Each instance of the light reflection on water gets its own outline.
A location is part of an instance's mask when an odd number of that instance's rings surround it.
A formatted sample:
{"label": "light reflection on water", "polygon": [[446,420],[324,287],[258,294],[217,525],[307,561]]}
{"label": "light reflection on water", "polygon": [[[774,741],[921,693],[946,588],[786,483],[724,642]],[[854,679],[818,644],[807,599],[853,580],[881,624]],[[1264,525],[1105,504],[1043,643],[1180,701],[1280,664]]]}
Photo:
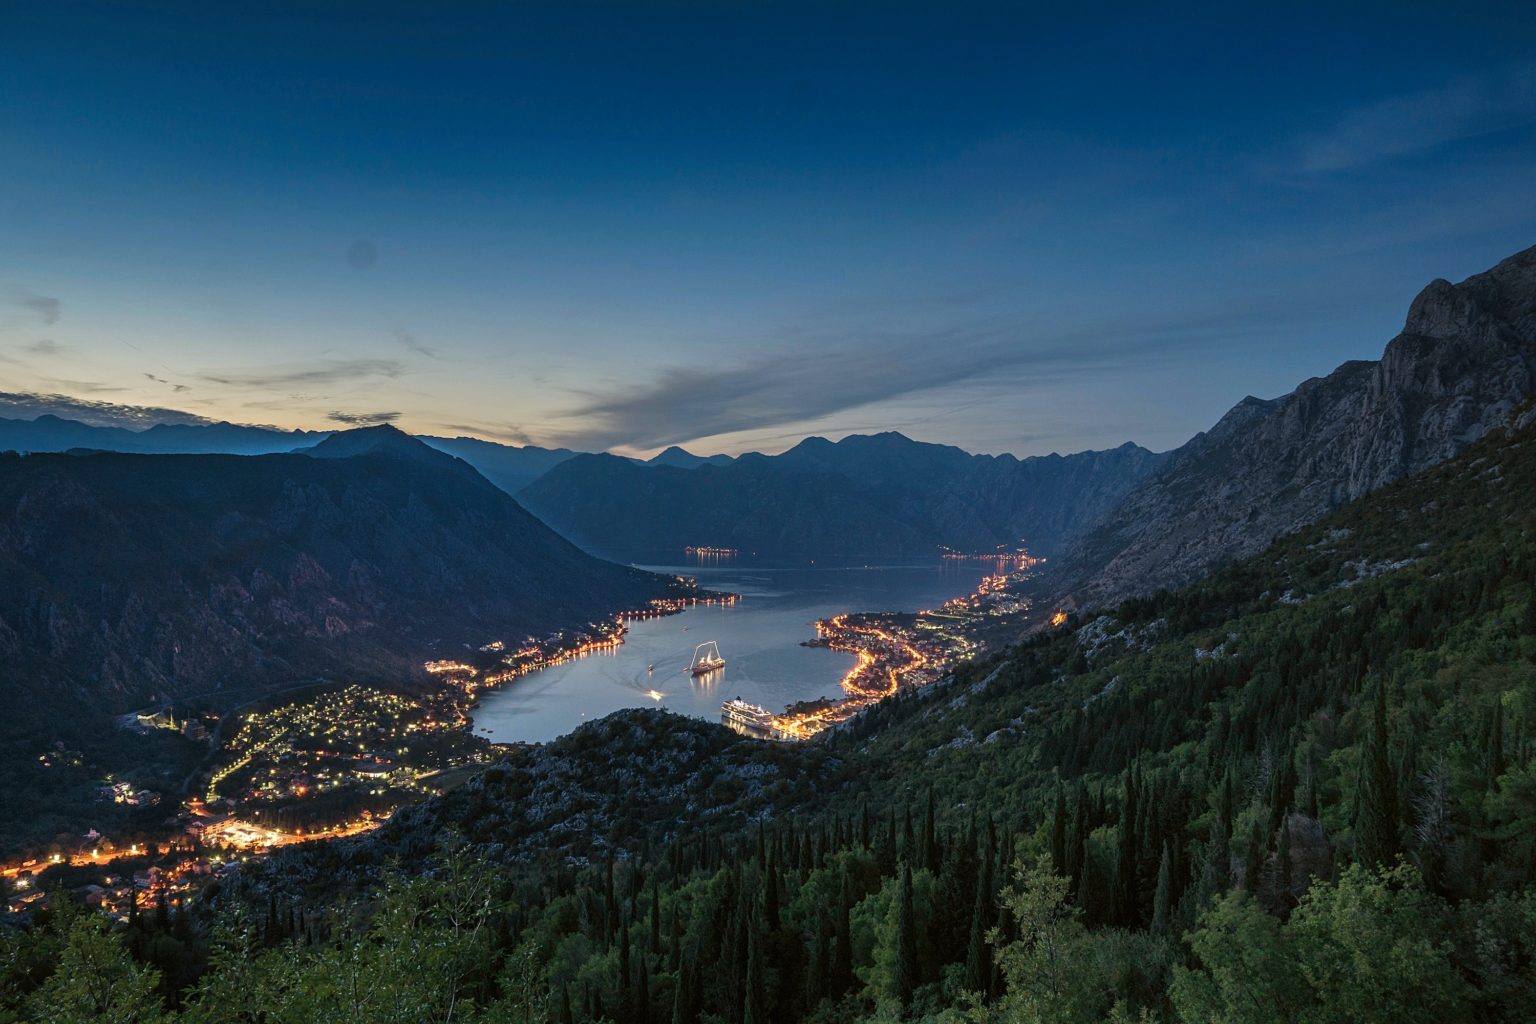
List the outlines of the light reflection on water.
{"label": "light reflection on water", "polygon": [[[622,707],[655,706],[717,722],[721,701],[738,696],[778,712],[793,702],[842,695],[837,683],[855,662],[853,655],[800,645],[815,636],[814,620],[849,611],[915,611],[974,590],[987,566],[937,559],[930,565],[806,568],[766,568],[733,564],[718,566],[644,566],[657,571],[694,575],[703,587],[740,593],[742,600],[731,606],[700,606],[673,616],[632,622],[623,644],[614,650],[571,661],[525,676],[485,696],[473,715],[476,732],[498,742],[547,741]],[[696,645],[714,639],[728,664],[718,672],[695,679],[687,670]]]}

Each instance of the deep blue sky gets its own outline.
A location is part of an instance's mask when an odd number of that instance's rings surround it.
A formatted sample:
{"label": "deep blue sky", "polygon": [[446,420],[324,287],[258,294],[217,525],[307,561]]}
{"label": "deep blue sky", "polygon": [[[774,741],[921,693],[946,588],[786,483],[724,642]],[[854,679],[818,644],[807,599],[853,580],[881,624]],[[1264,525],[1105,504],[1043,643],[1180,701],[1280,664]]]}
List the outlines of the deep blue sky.
{"label": "deep blue sky", "polygon": [[893,429],[978,450],[1027,454],[1140,442],[1158,449],[1179,444],[1248,393],[1271,397],[1350,358],[1375,358],[1426,281],[1467,276],[1536,241],[1536,4],[1386,5],[1247,13],[1243,4],[1151,14],[1100,4],[1083,14],[987,5],[660,3],[583,4],[86,4],[21,1],[0,5],[0,392],[0,416],[52,408],[107,420],[144,405],[233,421],[316,427],[389,416],[411,430],[647,452],[677,441],[699,450],[780,449],[805,434]]}

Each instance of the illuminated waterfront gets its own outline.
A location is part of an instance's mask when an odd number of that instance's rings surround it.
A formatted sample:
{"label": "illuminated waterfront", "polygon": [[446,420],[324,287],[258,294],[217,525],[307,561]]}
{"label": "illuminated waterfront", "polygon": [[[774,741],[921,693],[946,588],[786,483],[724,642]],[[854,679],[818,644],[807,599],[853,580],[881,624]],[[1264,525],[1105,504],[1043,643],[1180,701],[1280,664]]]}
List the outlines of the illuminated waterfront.
{"label": "illuminated waterfront", "polygon": [[[796,702],[847,696],[839,683],[860,662],[856,654],[802,645],[817,638],[816,620],[867,610],[916,611],[974,591],[991,566],[937,559],[928,565],[786,569],[728,565],[716,568],[696,566],[655,568],[665,572],[687,572],[703,587],[742,595],[736,605],[693,608],[664,618],[630,622],[622,644],[594,655],[534,672],[485,694],[473,713],[475,733],[499,742],[550,740],[592,719],[626,707],[657,706],[711,721],[719,721],[721,701],[738,696],[777,712]],[[717,640],[727,665],[720,671],[694,680],[686,670],[696,645]]]}

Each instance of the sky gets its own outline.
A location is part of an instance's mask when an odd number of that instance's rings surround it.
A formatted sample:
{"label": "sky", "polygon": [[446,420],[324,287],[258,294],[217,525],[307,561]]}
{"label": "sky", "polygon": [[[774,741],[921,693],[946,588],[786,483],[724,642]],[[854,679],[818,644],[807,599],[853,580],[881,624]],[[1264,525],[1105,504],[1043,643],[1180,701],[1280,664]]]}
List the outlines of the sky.
{"label": "sky", "polygon": [[1028,455],[1137,443],[1159,450],[1179,445],[1245,396],[1275,397],[1349,359],[1378,357],[1419,289],[1436,276],[1459,281],[1536,242],[1536,4],[1182,6],[781,2],[425,4],[0,2],[0,417],[53,412],[101,423],[213,420],[322,429],[389,421],[411,431],[646,455],[674,443],[699,452],[780,451],[806,435],[892,430],[974,451]]}

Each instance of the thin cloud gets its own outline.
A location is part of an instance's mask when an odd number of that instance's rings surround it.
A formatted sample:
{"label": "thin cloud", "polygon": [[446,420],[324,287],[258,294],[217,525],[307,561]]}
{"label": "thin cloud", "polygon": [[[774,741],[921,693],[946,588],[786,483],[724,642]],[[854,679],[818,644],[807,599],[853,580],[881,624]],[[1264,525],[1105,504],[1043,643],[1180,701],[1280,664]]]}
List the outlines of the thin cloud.
{"label": "thin cloud", "polygon": [[1383,100],[1348,112],[1332,129],[1304,141],[1300,164],[1305,172],[1329,174],[1432,149],[1451,143],[1536,123],[1536,64],[1525,64],[1485,74],[1459,77],[1439,87]]}
{"label": "thin cloud", "polygon": [[20,289],[16,291],[15,304],[46,325],[52,325],[58,322],[62,314],[62,303],[60,299],[38,294],[25,289]]}
{"label": "thin cloud", "polygon": [[158,424],[208,424],[216,421],[183,411],[154,407],[136,406],[71,397],[66,395],[31,392],[0,392],[0,415],[7,418],[32,419],[44,415],[52,415],[97,426],[120,427],[142,429]]}
{"label": "thin cloud", "polygon": [[168,386],[176,393],[181,393],[189,390],[189,386],[177,383],[171,381],[153,374],[147,372],[142,375],[147,379],[153,382]]}
{"label": "thin cloud", "polygon": [[408,350],[434,360],[442,358],[436,349],[423,344],[410,332],[396,327],[392,333],[398,342]]}
{"label": "thin cloud", "polygon": [[67,351],[66,347],[50,339],[41,339],[33,343],[21,346],[21,350],[32,355],[42,357],[48,357],[60,355]]}
{"label": "thin cloud", "polygon": [[322,361],[310,364],[289,364],[257,369],[226,371],[207,371],[195,376],[205,382],[229,386],[265,389],[284,389],[310,386],[357,383],[376,378],[397,378],[406,371],[399,361],[387,359],[351,359]]}
{"label": "thin cloud", "polygon": [[326,415],[328,420],[356,427],[365,426],[373,426],[395,422],[403,415],[396,411],[365,413],[352,413],[340,411],[332,411]]}
{"label": "thin cloud", "polygon": [[493,425],[462,423],[442,423],[441,428],[458,434],[486,438],[493,438],[520,446],[527,446],[534,443],[530,434],[517,425],[510,424],[497,426]]}
{"label": "thin cloud", "polygon": [[1120,320],[1022,331],[1014,320],[973,324],[936,332],[871,334],[856,339],[833,338],[730,366],[669,368],[646,383],[591,394],[565,415],[572,428],[554,431],[552,440],[577,449],[600,450],[618,446],[646,450],[718,436],[790,426],[897,398],[934,392],[962,384],[966,387],[1041,384],[1106,368],[1151,367],[1175,355],[1278,327],[1296,312],[1284,302],[1161,315],[1153,312]]}

